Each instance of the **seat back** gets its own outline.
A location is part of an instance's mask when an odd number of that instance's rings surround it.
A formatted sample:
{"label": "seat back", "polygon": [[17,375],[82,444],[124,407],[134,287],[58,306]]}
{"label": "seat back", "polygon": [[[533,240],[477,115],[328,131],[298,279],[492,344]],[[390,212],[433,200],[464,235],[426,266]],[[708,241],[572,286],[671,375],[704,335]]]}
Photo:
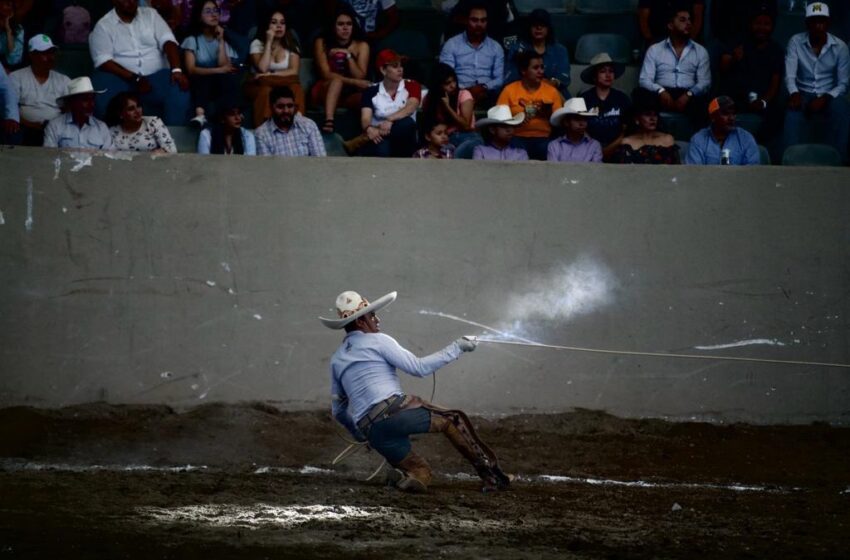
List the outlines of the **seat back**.
{"label": "seat back", "polygon": [[348,155],[343,146],[343,139],[339,134],[335,133],[327,134],[329,133],[322,133],[322,138],[326,151],[328,157],[347,157]]}
{"label": "seat back", "polygon": [[176,145],[178,153],[197,153],[197,148],[199,132],[196,128],[187,126],[167,126],[168,129]]}
{"label": "seat back", "polygon": [[576,46],[575,57],[576,62],[583,64],[588,64],[594,56],[602,52],[607,52],[614,61],[626,64],[632,61],[632,51],[630,42],[628,38],[622,35],[613,33],[588,33],[580,37]]}
{"label": "seat back", "polygon": [[638,0],[576,0],[576,10],[579,13],[596,14],[608,14],[631,13],[637,12]]}
{"label": "seat back", "polygon": [[484,144],[483,140],[480,136],[476,136],[461,143],[456,149],[454,155],[454,159],[472,159],[474,150],[476,146]]}
{"label": "seat back", "polygon": [[768,149],[762,145],[758,145],[759,152],[760,158],[760,165],[771,165],[772,163],[770,155]]}
{"label": "seat back", "polygon": [[783,154],[782,165],[793,166],[842,166],[841,155],[837,149],[832,146],[823,144],[799,144],[788,147]]}

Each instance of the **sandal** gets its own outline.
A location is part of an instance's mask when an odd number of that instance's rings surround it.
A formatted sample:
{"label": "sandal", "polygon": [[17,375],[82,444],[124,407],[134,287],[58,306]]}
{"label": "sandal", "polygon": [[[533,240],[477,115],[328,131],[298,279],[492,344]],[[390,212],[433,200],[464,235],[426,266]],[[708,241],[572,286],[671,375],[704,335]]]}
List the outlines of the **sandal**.
{"label": "sandal", "polygon": [[335,126],[334,119],[326,119],[323,124],[321,128],[322,132],[329,134],[335,133]]}

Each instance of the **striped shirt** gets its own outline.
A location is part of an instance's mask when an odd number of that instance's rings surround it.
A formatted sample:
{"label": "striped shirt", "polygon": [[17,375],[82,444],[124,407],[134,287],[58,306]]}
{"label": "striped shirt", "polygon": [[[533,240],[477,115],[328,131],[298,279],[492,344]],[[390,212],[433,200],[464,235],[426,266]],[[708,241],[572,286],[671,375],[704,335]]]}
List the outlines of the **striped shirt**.
{"label": "striped shirt", "polygon": [[277,126],[273,119],[269,119],[255,130],[256,146],[258,155],[272,155],[288,157],[309,156],[325,157],[326,153],[323,141],[317,125],[310,119],[297,114],[293,117],[293,123],[287,132]]}

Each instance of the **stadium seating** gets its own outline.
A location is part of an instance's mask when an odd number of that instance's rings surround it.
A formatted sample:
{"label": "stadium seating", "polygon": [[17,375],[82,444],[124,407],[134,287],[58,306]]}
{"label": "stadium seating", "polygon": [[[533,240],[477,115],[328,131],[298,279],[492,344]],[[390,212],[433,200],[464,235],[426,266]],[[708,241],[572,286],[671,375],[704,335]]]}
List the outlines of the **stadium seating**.
{"label": "stadium seating", "polygon": [[478,136],[462,142],[456,149],[454,155],[455,159],[472,159],[475,146],[484,144],[483,139],[479,136]]}
{"label": "stadium seating", "polygon": [[333,133],[330,134],[326,133],[322,133],[322,138],[326,151],[328,157],[347,157],[347,154],[343,146],[343,139],[339,134]]}
{"label": "stadium seating", "polygon": [[756,135],[763,122],[763,118],[759,115],[751,113],[739,113],[736,117],[736,125],[754,135]]}
{"label": "stadium seating", "polygon": [[584,64],[588,64],[595,55],[606,51],[614,61],[626,64],[632,62],[632,51],[631,44],[628,38],[620,34],[606,33],[589,33],[580,37],[577,43],[574,55],[575,61]]}
{"label": "stadium seating", "polygon": [[64,44],[59,46],[58,53],[56,60],[56,71],[66,75],[72,79],[82,76],[91,76],[94,68],[89,49],[88,44]]}
{"label": "stadium seating", "polygon": [[516,0],[515,4],[520,13],[527,14],[536,9],[544,9],[552,13],[563,13],[567,11],[567,0]]}
{"label": "stadium seating", "polygon": [[197,153],[197,148],[199,132],[196,128],[188,126],[169,126],[168,129],[176,145],[178,153]]}
{"label": "stadium seating", "polygon": [[636,13],[638,3],[637,0],[577,0],[576,5],[576,10],[579,13],[598,14]]}
{"label": "stadium seating", "polygon": [[822,144],[798,144],[787,148],[783,154],[782,165],[793,166],[842,166],[841,155],[833,146]]}
{"label": "stadium seating", "polygon": [[680,161],[684,162],[685,155],[687,154],[689,147],[689,142],[681,140],[676,140],[675,143],[679,148]]}
{"label": "stadium seating", "polygon": [[689,141],[695,131],[688,117],[682,114],[666,112],[660,112],[661,128],[671,134],[677,140]]}
{"label": "stadium seating", "polygon": [[762,145],[758,145],[759,152],[760,158],[760,165],[771,165],[772,163],[770,155],[768,149]]}

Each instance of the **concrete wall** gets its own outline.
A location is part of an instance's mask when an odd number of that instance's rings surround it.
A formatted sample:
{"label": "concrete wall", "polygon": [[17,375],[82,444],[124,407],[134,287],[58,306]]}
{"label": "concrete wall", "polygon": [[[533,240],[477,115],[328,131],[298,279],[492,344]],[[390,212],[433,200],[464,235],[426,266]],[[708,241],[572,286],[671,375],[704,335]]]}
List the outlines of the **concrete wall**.
{"label": "concrete wall", "polygon": [[[290,409],[328,405],[328,359],[342,336],[323,327],[316,318],[329,311],[338,292],[353,288],[372,298],[397,289],[400,299],[382,314],[383,329],[418,354],[434,351],[458,336],[483,332],[464,323],[419,313],[423,309],[447,313],[490,326],[509,328],[516,314],[508,304],[563,269],[600,271],[601,276],[578,276],[577,293],[583,298],[605,278],[611,281],[608,298],[567,319],[531,317],[524,322],[526,336],[550,344],[638,351],[676,352],[850,363],[850,173],[845,169],[652,167],[333,159],[300,160],[138,156],[131,161],[39,150],[9,149],[0,152],[0,333],[0,406],[27,404],[50,407],[99,400],[121,403],[164,403],[181,407],[212,401],[273,400]],[[651,358],[484,344],[439,373],[435,401],[485,414],[599,408],[621,415],[766,422],[849,421],[850,417],[850,369]],[[754,339],[775,342],[718,350],[695,350],[695,346],[721,345]],[[430,396],[431,381],[404,381],[409,390]]]}

